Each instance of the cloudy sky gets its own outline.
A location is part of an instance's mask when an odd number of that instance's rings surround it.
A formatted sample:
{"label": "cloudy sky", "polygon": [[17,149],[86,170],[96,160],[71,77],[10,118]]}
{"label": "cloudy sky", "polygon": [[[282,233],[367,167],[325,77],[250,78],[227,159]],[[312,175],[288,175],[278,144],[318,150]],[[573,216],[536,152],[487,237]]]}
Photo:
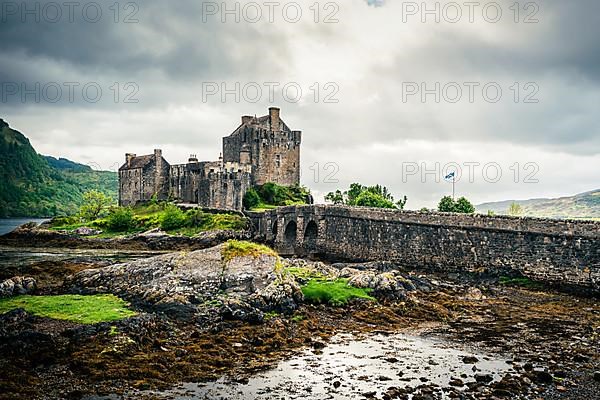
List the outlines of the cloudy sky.
{"label": "cloudy sky", "polygon": [[567,195],[599,188],[600,136],[600,3],[596,0],[543,0],[535,2],[509,0],[483,1],[469,6],[462,2],[404,2],[397,0],[345,0],[341,1],[249,2],[157,1],[116,2],[112,0],[66,5],[62,2],[2,2],[0,16],[0,117],[28,136],[39,153],[64,157],[102,169],[116,169],[128,151],[142,155],[160,147],[170,163],[184,162],[191,153],[209,161],[218,158],[222,138],[237,127],[241,114],[265,115],[269,106],[281,107],[282,117],[292,129],[303,131],[302,180],[321,200],[323,194],[354,182],[386,184],[396,196],[408,195],[408,208],[432,207],[452,186],[440,177],[456,169],[461,176],[456,191],[476,202]]}

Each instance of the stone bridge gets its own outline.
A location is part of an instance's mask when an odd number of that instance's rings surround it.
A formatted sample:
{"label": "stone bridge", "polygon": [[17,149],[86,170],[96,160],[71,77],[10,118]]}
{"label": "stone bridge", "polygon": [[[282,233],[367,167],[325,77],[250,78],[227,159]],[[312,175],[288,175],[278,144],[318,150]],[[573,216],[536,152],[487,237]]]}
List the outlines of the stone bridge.
{"label": "stone bridge", "polygon": [[378,260],[394,261],[405,267],[443,271],[494,271],[515,270],[533,279],[564,285],[589,288],[600,292],[600,222],[507,217],[503,216],[471,215],[404,211],[338,206],[313,205],[311,206],[284,207],[262,213],[248,213],[255,229],[256,238],[272,245],[284,256],[303,256],[312,255],[331,260],[360,262]]}

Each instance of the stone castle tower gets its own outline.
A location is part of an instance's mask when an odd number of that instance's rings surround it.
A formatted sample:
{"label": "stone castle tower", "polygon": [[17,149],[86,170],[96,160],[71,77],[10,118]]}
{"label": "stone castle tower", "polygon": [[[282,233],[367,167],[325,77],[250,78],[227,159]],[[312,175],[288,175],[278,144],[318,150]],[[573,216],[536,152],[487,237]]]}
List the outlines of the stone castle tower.
{"label": "stone castle tower", "polygon": [[241,123],[231,135],[223,138],[223,154],[218,161],[199,161],[192,155],[186,164],[171,165],[163,158],[161,150],[155,150],[153,155],[137,156],[133,154],[126,154],[126,162],[119,170],[119,204],[123,206],[149,201],[154,195],[160,200],[172,199],[205,207],[242,210],[244,195],[250,187],[271,182],[286,186],[300,185],[300,154],[301,132],[291,130],[280,117],[280,109],[270,107],[268,115],[260,117],[242,116]]}

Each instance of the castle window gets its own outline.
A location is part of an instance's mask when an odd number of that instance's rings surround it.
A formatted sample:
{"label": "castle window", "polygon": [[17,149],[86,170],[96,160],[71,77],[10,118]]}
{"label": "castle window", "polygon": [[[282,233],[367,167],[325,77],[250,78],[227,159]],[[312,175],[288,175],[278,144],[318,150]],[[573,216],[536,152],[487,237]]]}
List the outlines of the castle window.
{"label": "castle window", "polygon": [[281,155],[277,154],[276,157],[275,164],[276,162],[276,167],[279,168],[281,167]]}

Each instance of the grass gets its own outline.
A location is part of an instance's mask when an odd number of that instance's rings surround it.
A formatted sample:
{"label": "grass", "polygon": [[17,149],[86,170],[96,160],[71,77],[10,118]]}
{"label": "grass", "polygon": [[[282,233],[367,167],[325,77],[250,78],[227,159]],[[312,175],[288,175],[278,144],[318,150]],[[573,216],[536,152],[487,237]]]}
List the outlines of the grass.
{"label": "grass", "polygon": [[[114,238],[142,232],[159,227],[169,234],[186,236],[191,237],[203,232],[218,230],[243,230],[248,228],[248,222],[244,217],[234,214],[219,214],[207,213],[197,209],[181,211],[173,204],[162,202],[135,206],[130,209],[131,214],[129,227],[119,230],[111,230],[109,223],[110,216],[99,218],[93,221],[82,221],[78,216],[56,218],[52,223],[51,230],[73,231],[81,227],[89,227],[102,230],[102,234],[90,237],[101,238]],[[165,219],[169,219],[169,224],[165,224]],[[123,208],[112,210],[124,210]]]}
{"label": "grass", "polygon": [[264,245],[246,241],[230,240],[225,245],[221,252],[222,258],[226,263],[236,257],[246,257],[248,256],[257,258],[263,255],[278,257],[278,254],[272,249]]}
{"label": "grass", "polygon": [[117,297],[112,295],[95,295],[91,296],[73,295],[61,295],[59,296],[21,296],[10,298],[0,299],[0,314],[19,308],[23,308],[28,312],[36,316],[69,321],[84,324],[90,324],[114,321],[130,317],[137,313],[127,308],[128,303]]}
{"label": "grass", "polygon": [[301,288],[306,301],[315,304],[325,303],[334,306],[341,306],[345,305],[352,299],[358,298],[375,301],[377,300],[369,294],[371,289],[358,288],[348,285],[348,279],[339,279],[331,281],[314,280],[314,278]]}

